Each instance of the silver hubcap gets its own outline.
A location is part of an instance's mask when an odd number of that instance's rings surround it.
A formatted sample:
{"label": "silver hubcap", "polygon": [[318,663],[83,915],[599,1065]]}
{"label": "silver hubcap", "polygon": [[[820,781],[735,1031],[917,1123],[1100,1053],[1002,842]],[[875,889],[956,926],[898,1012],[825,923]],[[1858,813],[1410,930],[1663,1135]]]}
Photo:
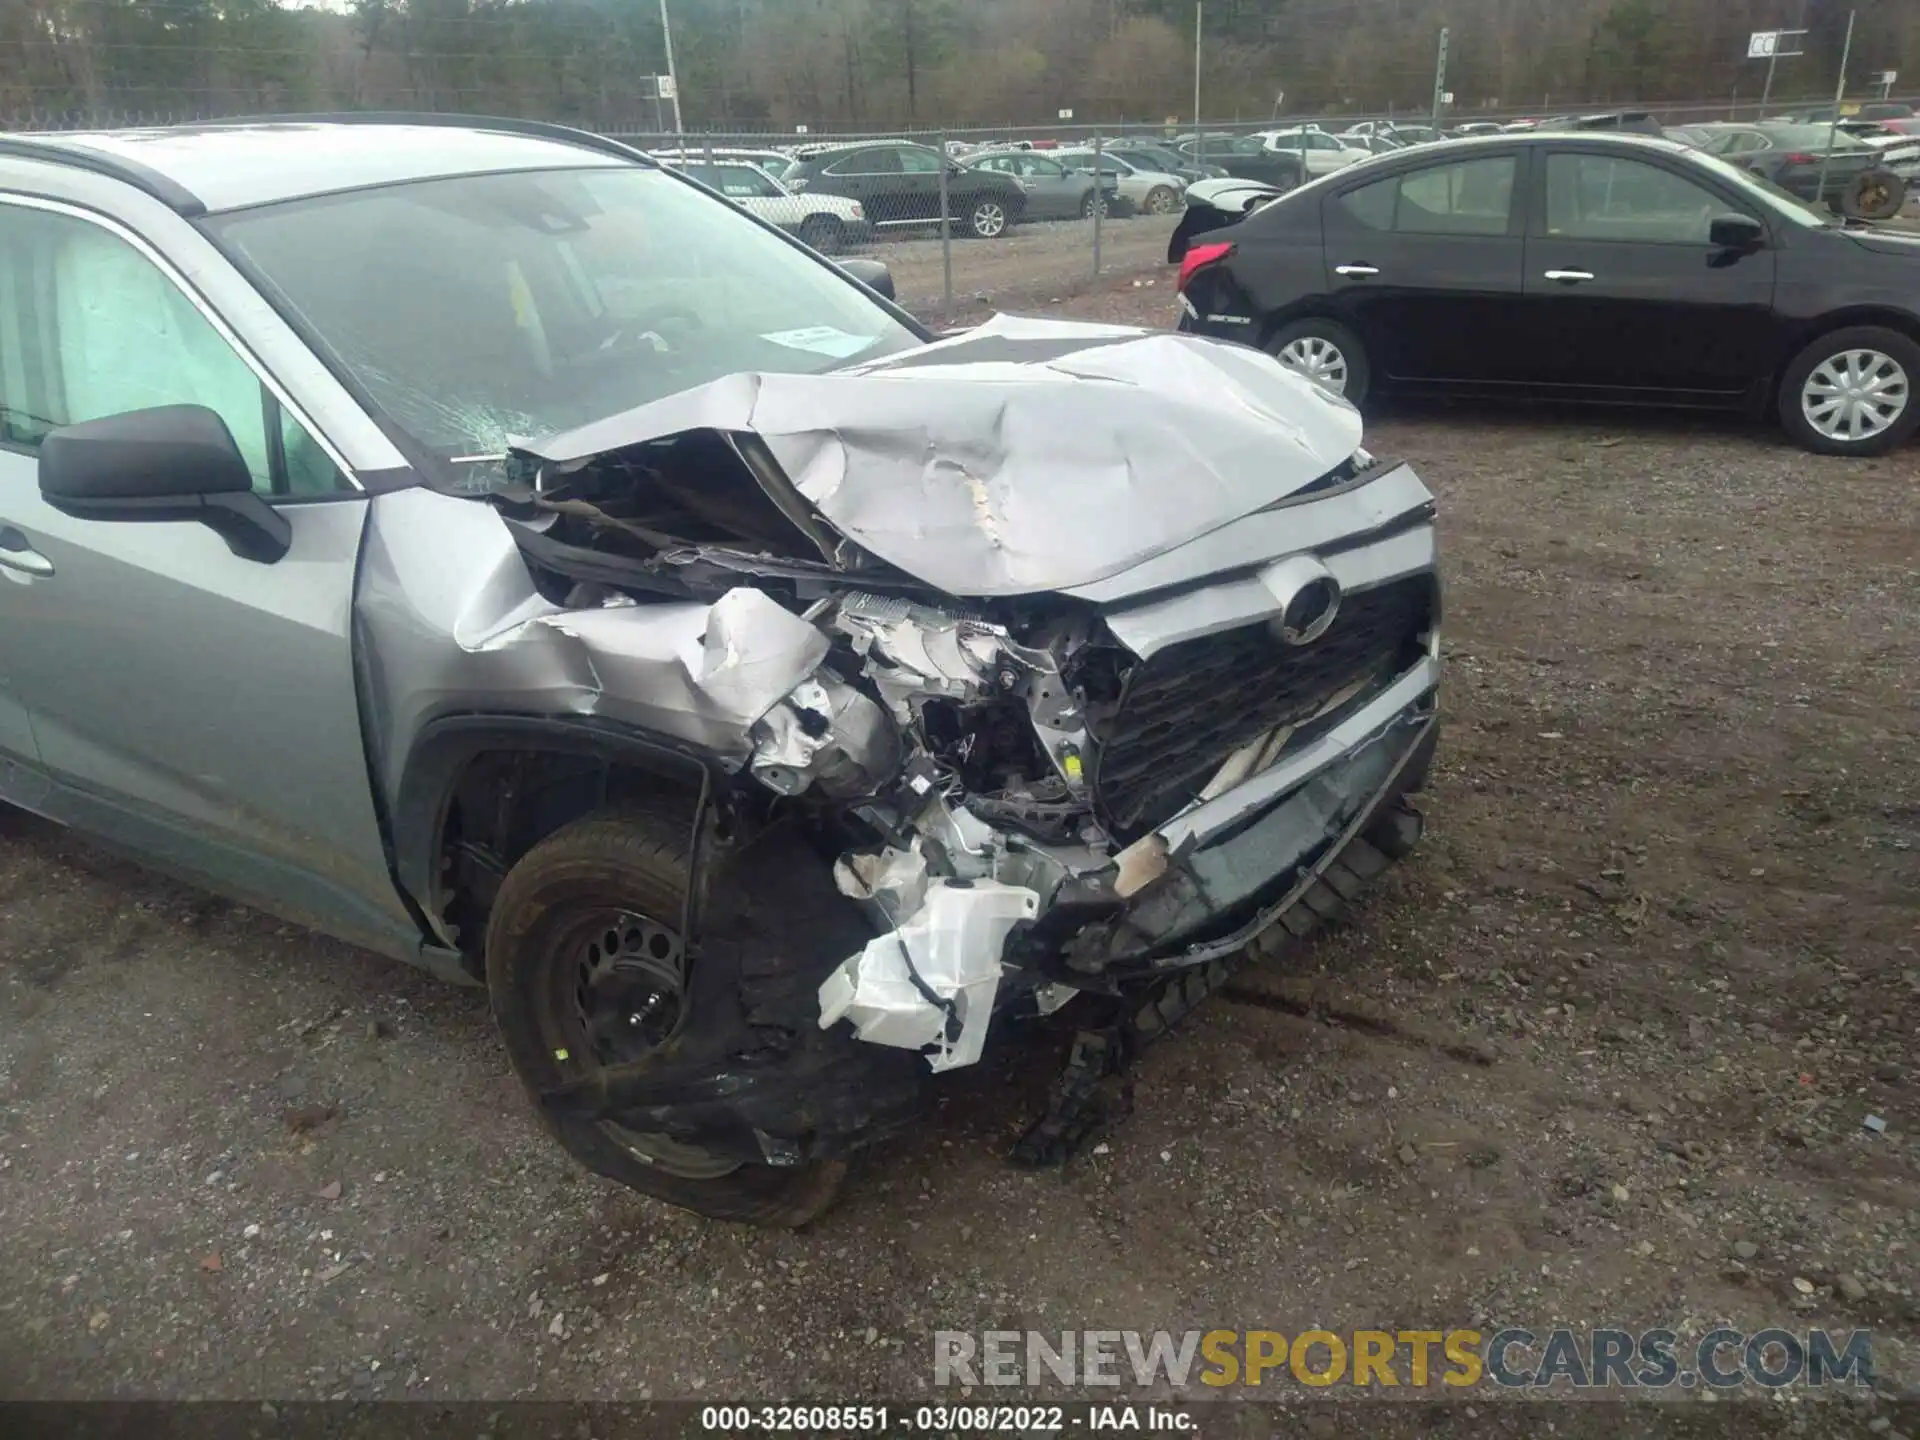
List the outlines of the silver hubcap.
{"label": "silver hubcap", "polygon": [[1163,214],[1168,212],[1173,208],[1174,198],[1170,191],[1160,188],[1150,193],[1148,207],[1151,213],[1158,214]]}
{"label": "silver hubcap", "polygon": [[973,215],[973,227],[977,233],[986,236],[994,236],[999,234],[1006,224],[1003,210],[998,205],[984,204],[977,207]]}
{"label": "silver hubcap", "polygon": [[1908,374],[1894,358],[1873,350],[1850,350],[1832,355],[1814,368],[1802,389],[1803,414],[1816,433],[1839,442],[1854,442],[1879,436],[1897,421],[1910,403],[1910,386]]}
{"label": "silver hubcap", "polygon": [[1336,395],[1343,395],[1348,381],[1348,362],[1341,350],[1326,338],[1315,336],[1300,336],[1282,347],[1277,357],[1283,365],[1313,381]]}

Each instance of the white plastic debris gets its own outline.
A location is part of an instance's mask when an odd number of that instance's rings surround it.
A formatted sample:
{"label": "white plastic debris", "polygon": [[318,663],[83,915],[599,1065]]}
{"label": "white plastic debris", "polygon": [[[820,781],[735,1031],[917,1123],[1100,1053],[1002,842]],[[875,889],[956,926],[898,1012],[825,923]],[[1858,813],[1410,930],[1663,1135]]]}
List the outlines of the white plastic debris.
{"label": "white plastic debris", "polygon": [[[985,880],[958,882],[949,880],[929,886],[925,903],[894,930],[875,938],[828,977],[819,990],[822,1029],[848,1018],[863,1041],[919,1050],[933,1047],[927,1059],[935,1072],[972,1064],[980,1058],[1001,974],[1000,956],[1011,927],[1038,914],[1039,896],[1033,889]],[[915,972],[928,991],[951,1006],[959,1025],[958,1035],[949,1038],[947,1009],[930,1001],[915,982]]]}
{"label": "white plastic debris", "polygon": [[1864,1128],[1876,1134],[1884,1134],[1887,1129],[1887,1123],[1885,1119],[1877,1115],[1867,1115],[1864,1120]]}

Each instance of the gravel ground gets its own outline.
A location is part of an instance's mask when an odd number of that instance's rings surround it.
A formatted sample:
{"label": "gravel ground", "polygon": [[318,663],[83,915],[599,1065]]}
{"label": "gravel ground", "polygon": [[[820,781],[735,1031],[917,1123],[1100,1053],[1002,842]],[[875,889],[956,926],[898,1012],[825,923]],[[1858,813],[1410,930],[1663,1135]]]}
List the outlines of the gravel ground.
{"label": "gravel ground", "polygon": [[[1446,727],[1424,844],[1357,917],[1283,973],[1251,968],[1142,1065],[1133,1119],[1061,1173],[1018,1173],[1001,1160],[1050,1079],[1058,1034],[954,1076],[921,1133],[869,1156],[839,1207],[805,1234],[752,1232],[669,1210],[581,1174],[540,1135],[504,1065],[481,999],[146,873],[16,814],[0,815],[0,1396],[925,1398],[934,1329],[1628,1324],[1871,1327],[1883,1393],[1817,1407],[1743,1405],[1742,1435],[1766,1418],[1810,1434],[1920,1433],[1904,1401],[1920,1378],[1920,1076],[1912,1044],[1920,1009],[1920,782],[1911,758],[1920,737],[1920,453],[1852,464],[1800,455],[1767,429],[1734,422],[1463,408],[1392,413],[1369,428],[1370,448],[1412,459],[1439,495],[1448,562]],[[1168,320],[1163,272],[1113,280],[1055,309],[1102,320]],[[1387,1433],[1380,1406],[1353,1433]]]}

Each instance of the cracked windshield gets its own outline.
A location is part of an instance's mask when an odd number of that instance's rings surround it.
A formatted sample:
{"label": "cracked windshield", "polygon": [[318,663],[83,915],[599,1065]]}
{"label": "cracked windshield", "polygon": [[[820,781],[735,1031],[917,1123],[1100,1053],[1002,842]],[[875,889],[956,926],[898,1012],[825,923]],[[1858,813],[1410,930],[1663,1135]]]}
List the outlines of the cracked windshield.
{"label": "cracked windshield", "polygon": [[816,372],[918,343],[911,332],[859,289],[776,235],[663,172],[622,167],[472,176],[406,184],[237,212],[216,224],[223,240],[273,286],[339,368],[348,372],[453,488],[478,493],[501,483],[500,456],[511,443],[570,428],[739,371]]}

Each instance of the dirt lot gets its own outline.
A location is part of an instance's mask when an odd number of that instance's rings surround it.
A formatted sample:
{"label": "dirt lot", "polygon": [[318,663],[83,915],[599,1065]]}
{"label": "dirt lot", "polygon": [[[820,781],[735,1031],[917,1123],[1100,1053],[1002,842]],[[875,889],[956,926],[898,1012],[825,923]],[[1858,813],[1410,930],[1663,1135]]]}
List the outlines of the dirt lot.
{"label": "dirt lot", "polygon": [[[1054,304],[1088,286],[1093,276],[1093,223],[1061,221],[1019,226],[1003,240],[989,241],[955,237],[950,245],[954,303],[951,315],[954,323],[983,318],[994,309],[1016,305]],[[862,253],[888,262],[901,304],[932,321],[940,318],[944,287],[942,245],[936,236],[884,240]],[[1101,226],[1101,274],[1135,277],[1163,263],[1174,219],[1134,216],[1105,222]]]}
{"label": "dirt lot", "polygon": [[[1424,844],[1353,924],[1315,946],[1295,973],[1250,970],[1143,1065],[1133,1120],[1062,1173],[1018,1173],[1000,1158],[1047,1084],[1054,1051],[1004,1051],[955,1078],[922,1134],[870,1156],[839,1209],[801,1235],[732,1229],[659,1207],[581,1174],[537,1132],[491,1035],[483,1000],[165,881],[15,815],[0,818],[0,1393],[17,1396],[924,1398],[934,1329],[1629,1324],[1871,1327],[1883,1398],[1745,1409],[1814,1433],[1901,1434],[1920,1373],[1920,1057],[1920,770],[1920,452],[1858,465],[1810,458],[1741,423],[1477,409],[1392,413],[1369,429],[1374,450],[1411,457],[1439,495],[1448,557],[1446,728]],[[1100,319],[1167,319],[1163,271],[1153,290],[1123,278],[1058,308]],[[1382,1433],[1378,1407],[1346,1434]]]}

